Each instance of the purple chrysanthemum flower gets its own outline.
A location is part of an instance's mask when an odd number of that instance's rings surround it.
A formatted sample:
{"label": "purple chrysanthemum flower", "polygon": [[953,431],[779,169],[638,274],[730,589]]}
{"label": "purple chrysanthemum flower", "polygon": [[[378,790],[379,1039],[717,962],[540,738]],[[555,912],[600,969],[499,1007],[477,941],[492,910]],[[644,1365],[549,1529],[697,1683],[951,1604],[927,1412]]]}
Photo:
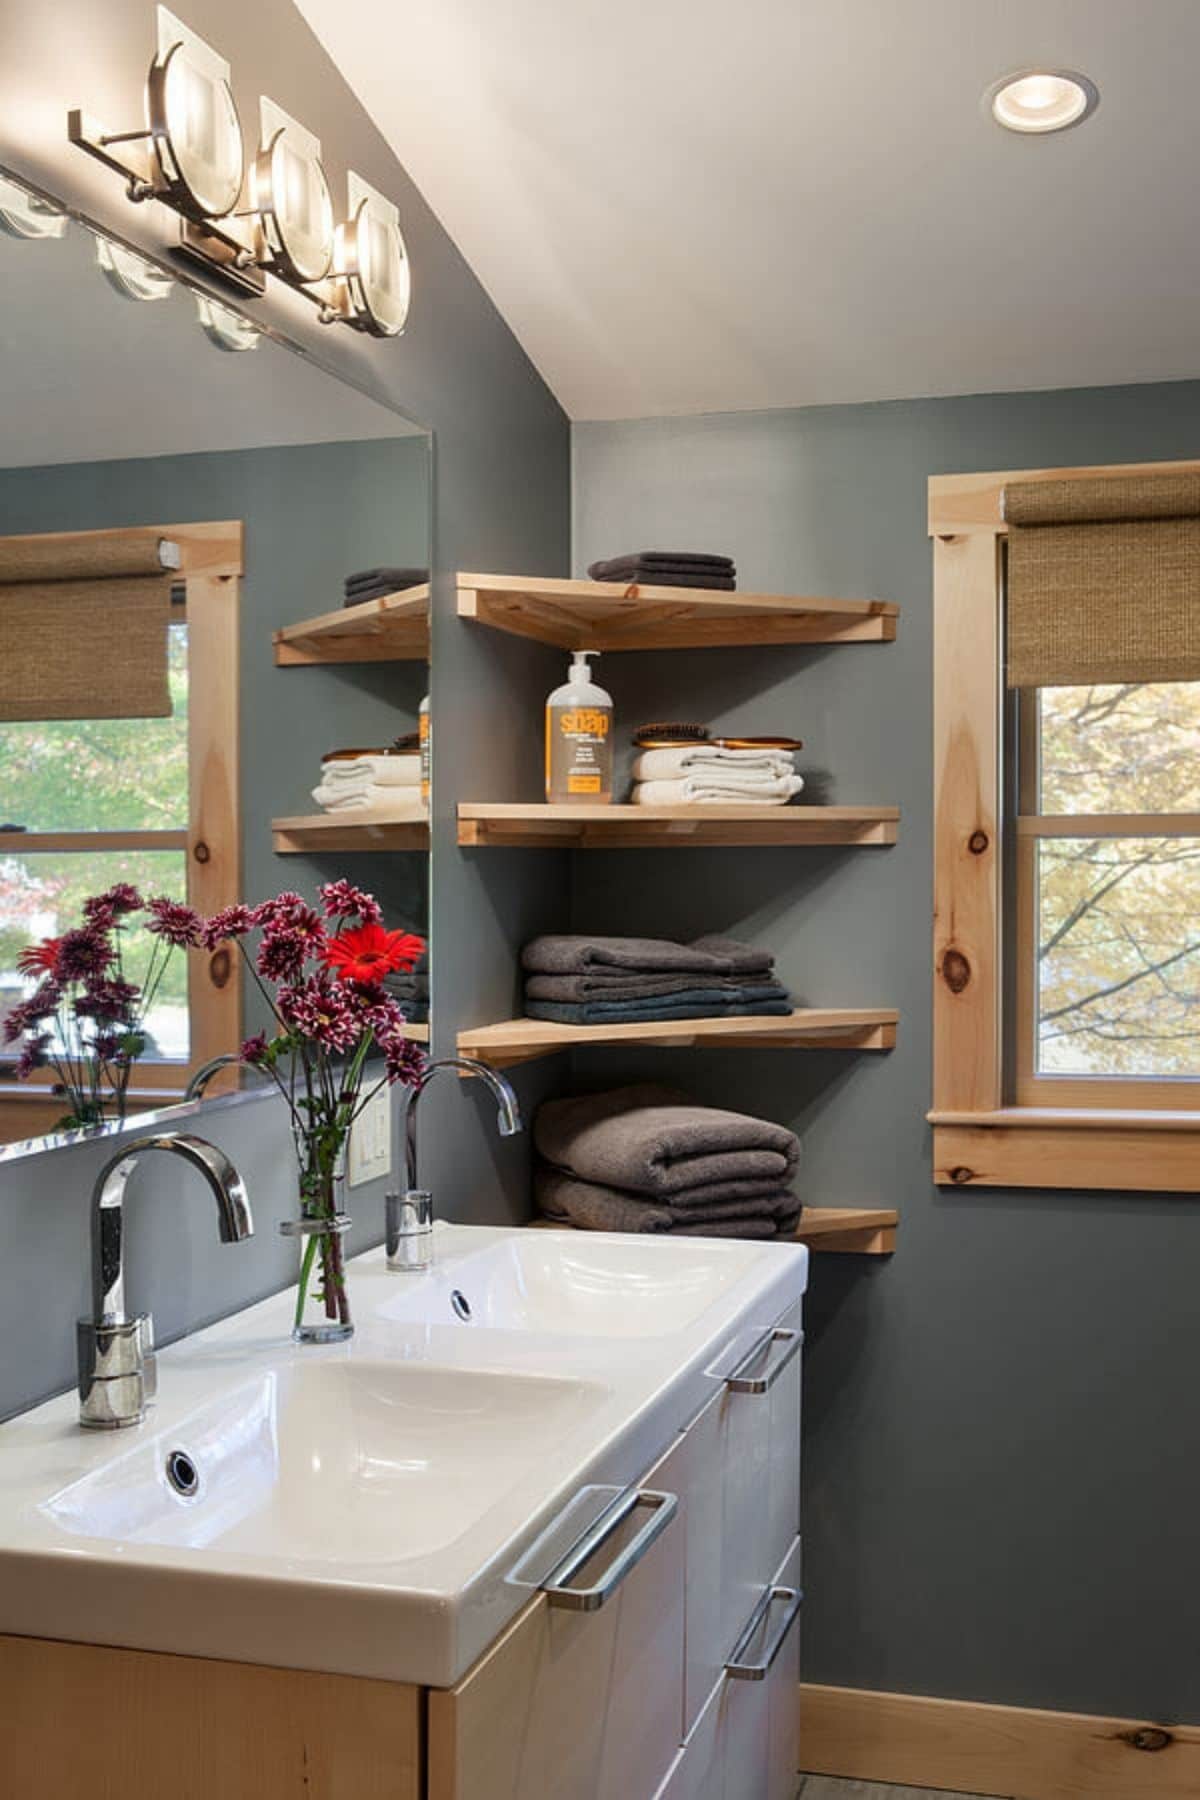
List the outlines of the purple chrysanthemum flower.
{"label": "purple chrysanthemum flower", "polygon": [[213,951],[224,942],[244,936],[253,928],[255,922],[251,907],[238,902],[220,910],[202,923],[199,940],[204,950]]}
{"label": "purple chrysanthemum flower", "polygon": [[146,930],[175,948],[186,949],[199,943],[202,921],[197,912],[185,904],[164,896],[157,896],[148,900],[146,909],[150,915],[146,925]]}
{"label": "purple chrysanthemum flower", "polygon": [[356,918],[363,924],[381,924],[383,916],[382,910],[375,898],[345,879],[322,884],[319,895],[326,919],[349,919]]}
{"label": "purple chrysanthemum flower", "polygon": [[107,931],[98,924],[70,930],[61,939],[56,973],[61,984],[65,986],[75,982],[87,982],[106,973],[112,965],[115,953]]}

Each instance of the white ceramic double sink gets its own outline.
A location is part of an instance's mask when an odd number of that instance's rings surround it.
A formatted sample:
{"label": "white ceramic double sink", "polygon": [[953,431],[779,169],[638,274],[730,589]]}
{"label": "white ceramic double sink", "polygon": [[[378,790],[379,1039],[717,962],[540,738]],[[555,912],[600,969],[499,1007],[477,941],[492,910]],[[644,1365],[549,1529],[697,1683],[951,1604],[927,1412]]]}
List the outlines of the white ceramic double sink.
{"label": "white ceramic double sink", "polygon": [[587,1489],[617,1489],[639,1476],[712,1392],[714,1362],[738,1355],[804,1291],[808,1256],[802,1247],[439,1226],[435,1269],[428,1276],[392,1275],[376,1251],[349,1266],[358,1333],[346,1346],[296,1347],[289,1342],[290,1296],[278,1295],[161,1353],[158,1405],[140,1428],[106,1435],[80,1432],[70,1394],[0,1427],[0,1631],[452,1685],[536,1589],[540,1572],[528,1552],[566,1508],[588,1508]]}

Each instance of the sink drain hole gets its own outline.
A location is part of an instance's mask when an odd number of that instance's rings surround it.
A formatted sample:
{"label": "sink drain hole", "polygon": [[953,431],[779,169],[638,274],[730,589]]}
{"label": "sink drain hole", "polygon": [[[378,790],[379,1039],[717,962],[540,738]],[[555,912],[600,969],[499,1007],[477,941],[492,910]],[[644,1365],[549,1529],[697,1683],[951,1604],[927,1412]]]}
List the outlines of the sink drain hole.
{"label": "sink drain hole", "polygon": [[191,1458],[184,1451],[177,1449],[169,1453],[166,1462],[166,1473],[168,1481],[176,1493],[185,1498],[193,1497],[198,1491],[200,1483],[199,1473]]}
{"label": "sink drain hole", "polygon": [[456,1289],[451,1292],[450,1298],[452,1309],[460,1320],[470,1321],[472,1317],[472,1309],[465,1295],[460,1290]]}

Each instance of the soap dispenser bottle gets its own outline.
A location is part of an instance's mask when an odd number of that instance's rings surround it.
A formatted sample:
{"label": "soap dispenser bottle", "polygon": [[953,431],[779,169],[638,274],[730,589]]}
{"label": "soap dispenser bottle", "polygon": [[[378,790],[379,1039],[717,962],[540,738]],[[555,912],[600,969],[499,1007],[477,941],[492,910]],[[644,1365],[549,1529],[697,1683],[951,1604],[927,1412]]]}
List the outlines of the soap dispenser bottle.
{"label": "soap dispenser bottle", "polygon": [[551,692],[546,705],[546,798],[551,802],[611,803],[613,782],[612,696],[592,681],[588,659],[599,653],[589,650],[575,651],[566,683]]}

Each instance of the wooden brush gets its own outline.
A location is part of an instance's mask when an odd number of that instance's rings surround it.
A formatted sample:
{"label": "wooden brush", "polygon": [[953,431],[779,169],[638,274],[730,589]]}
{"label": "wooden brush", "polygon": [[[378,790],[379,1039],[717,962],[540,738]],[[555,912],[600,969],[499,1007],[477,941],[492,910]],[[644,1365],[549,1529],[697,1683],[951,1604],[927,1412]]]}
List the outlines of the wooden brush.
{"label": "wooden brush", "polygon": [[709,741],[709,727],[700,724],[680,722],[645,724],[634,733],[632,740],[634,746],[641,749],[680,747]]}

